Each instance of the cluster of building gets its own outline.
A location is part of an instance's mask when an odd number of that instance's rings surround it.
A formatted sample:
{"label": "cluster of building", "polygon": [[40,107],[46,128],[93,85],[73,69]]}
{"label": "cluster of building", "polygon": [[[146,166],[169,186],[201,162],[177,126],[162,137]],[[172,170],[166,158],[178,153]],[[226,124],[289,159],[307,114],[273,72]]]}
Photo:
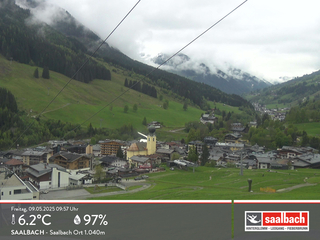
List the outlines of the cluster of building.
{"label": "cluster of building", "polygon": [[[102,165],[106,178],[126,177],[135,176],[145,172],[156,171],[162,170],[159,166],[162,162],[170,160],[173,152],[178,148],[177,152],[184,153],[184,145],[180,143],[160,143],[156,141],[155,128],[153,125],[149,127],[149,133],[143,141],[124,142],[119,140],[105,140],[96,145],[91,145],[83,141],[74,142],[60,141],[50,141],[47,147],[39,147],[31,149],[19,149],[0,152],[0,199],[20,199],[24,200],[39,199],[39,193],[42,191],[82,186],[86,184],[92,184],[95,172],[95,165]],[[124,157],[117,157],[119,150]]]}
{"label": "cluster of building", "polygon": [[[231,165],[255,169],[269,169],[273,168],[282,169],[311,167],[312,168],[320,168],[320,156],[315,149],[309,148],[284,147],[275,151],[265,153],[265,148],[257,145],[249,146],[247,142],[242,140],[242,133],[248,130],[248,126],[243,126],[236,122],[232,127],[233,133],[226,133],[224,143],[213,137],[207,137],[202,141],[192,141],[186,144],[179,142],[159,142],[156,138],[154,125],[150,125],[148,135],[142,134],[145,138],[138,141],[126,142],[118,140],[104,140],[95,145],[91,145],[85,142],[50,141],[47,147],[38,147],[33,149],[15,150],[0,152],[0,199],[39,199],[40,191],[80,187],[84,185],[93,183],[96,165],[101,165],[106,179],[113,179],[126,178],[144,173],[162,170],[160,164],[165,163],[170,167],[174,166],[181,167],[179,160],[187,159],[188,152],[191,148],[195,148],[200,157],[203,151],[203,146],[206,145],[209,151],[209,163],[223,167]],[[180,159],[176,159],[172,156],[180,156]]]}
{"label": "cluster of building", "polygon": [[253,103],[253,105],[255,109],[255,111],[262,113],[260,114],[265,114],[265,113],[269,115],[272,120],[275,120],[284,121],[287,113],[290,109],[288,108],[281,108],[267,109],[266,106],[262,105],[258,103]]}

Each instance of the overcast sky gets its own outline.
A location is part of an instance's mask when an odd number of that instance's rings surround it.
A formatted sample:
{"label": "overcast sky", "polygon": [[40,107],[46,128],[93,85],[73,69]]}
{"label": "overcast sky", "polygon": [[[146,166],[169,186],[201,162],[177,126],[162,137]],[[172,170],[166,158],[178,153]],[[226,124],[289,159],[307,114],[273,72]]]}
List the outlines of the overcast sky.
{"label": "overcast sky", "polygon": [[[297,1],[293,0],[249,0],[244,5],[190,46],[183,52],[196,61],[202,61],[210,67],[216,66],[224,70],[229,65],[239,68],[252,74],[270,81],[277,80],[283,76],[293,77],[307,74],[320,69],[320,1],[314,0]],[[135,9],[111,37],[108,43],[134,59],[142,61],[141,54],[155,56],[159,53],[173,54],[226,14],[244,1],[238,0],[142,0]],[[48,2],[54,3],[67,10],[82,23],[91,29],[104,39],[135,4],[138,0],[48,0]]]}

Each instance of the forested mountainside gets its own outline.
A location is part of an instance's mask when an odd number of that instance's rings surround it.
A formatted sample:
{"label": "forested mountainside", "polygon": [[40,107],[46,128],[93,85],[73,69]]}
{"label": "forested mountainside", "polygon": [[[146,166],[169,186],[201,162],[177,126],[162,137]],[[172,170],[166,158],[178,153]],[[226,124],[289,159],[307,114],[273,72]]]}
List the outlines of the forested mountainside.
{"label": "forested mountainside", "polygon": [[[71,77],[82,64],[86,58],[87,49],[84,45],[74,38],[69,38],[60,33],[44,23],[38,23],[26,25],[30,16],[30,11],[19,8],[13,1],[7,1],[1,0],[0,15],[0,53],[9,59],[24,63],[41,67],[47,67],[51,70],[61,73],[69,77]],[[90,60],[84,67],[82,71],[77,74],[76,79],[83,82],[89,82],[94,79],[98,79],[111,80],[111,75],[109,70],[94,60]]]}
{"label": "forested mountainside", "polygon": [[320,94],[320,71],[316,71],[316,72],[299,77],[281,84],[276,85],[248,94],[246,98],[253,102],[257,102],[266,105],[270,104],[274,104],[282,105],[290,107],[298,105],[302,103],[306,100],[313,99],[317,99]]}
{"label": "forested mountainside", "polygon": [[[178,75],[159,70],[153,71],[155,68],[134,60],[125,55],[119,50],[109,46],[108,44],[103,44],[103,46],[96,55],[108,62],[142,75],[147,76],[151,80],[153,85],[160,87],[190,100],[195,104],[203,108],[207,107],[206,100],[221,102],[234,106],[245,106],[251,108],[251,104],[241,97],[233,94],[227,94],[206,84],[200,84]],[[40,28],[42,33],[49,42],[69,49],[74,46],[78,56],[78,60],[83,59],[82,54],[86,51],[91,52],[103,41],[95,34],[81,24],[68,13],[65,10],[61,9],[59,14],[60,18],[52,22],[51,26],[45,25],[46,30],[42,30],[38,25],[38,33]],[[20,20],[19,24],[24,24],[22,21],[30,16],[30,11],[19,9]],[[29,6],[31,8],[37,7],[38,1],[28,0]],[[63,73],[70,70],[66,66],[63,70],[62,67],[56,70],[57,71]],[[11,4],[10,8],[19,8],[13,4]],[[62,35],[67,36],[67,38],[61,38]],[[64,54],[60,53],[57,57],[59,57]],[[109,79],[108,75],[105,79]],[[3,2],[7,1],[1,0]],[[73,66],[78,66],[74,64]]]}

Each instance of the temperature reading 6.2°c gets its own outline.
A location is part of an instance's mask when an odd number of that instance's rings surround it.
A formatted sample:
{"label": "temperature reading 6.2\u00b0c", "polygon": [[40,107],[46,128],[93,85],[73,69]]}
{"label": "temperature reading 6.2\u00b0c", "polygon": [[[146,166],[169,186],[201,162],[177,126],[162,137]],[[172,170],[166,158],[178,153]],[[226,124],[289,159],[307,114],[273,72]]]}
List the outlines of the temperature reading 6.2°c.
{"label": "temperature reading 6.2\u00b0c", "polygon": [[108,225],[108,221],[106,219],[106,214],[102,215],[104,214],[87,214],[83,216],[83,219],[78,215],[75,216],[74,220],[74,224],[79,225],[81,224],[82,220],[86,223],[84,224],[87,225],[91,223],[91,225],[95,225],[96,223],[100,225]]}
{"label": "temperature reading 6.2\u00b0c", "polygon": [[11,224],[14,225],[16,224],[16,221],[21,226],[26,225],[35,226],[38,219],[43,225],[51,225],[51,222],[46,218],[51,218],[51,215],[49,214],[42,215],[40,214],[34,215],[30,215],[25,218],[25,216],[24,214],[20,216],[17,220],[14,214],[12,214],[12,219]]}

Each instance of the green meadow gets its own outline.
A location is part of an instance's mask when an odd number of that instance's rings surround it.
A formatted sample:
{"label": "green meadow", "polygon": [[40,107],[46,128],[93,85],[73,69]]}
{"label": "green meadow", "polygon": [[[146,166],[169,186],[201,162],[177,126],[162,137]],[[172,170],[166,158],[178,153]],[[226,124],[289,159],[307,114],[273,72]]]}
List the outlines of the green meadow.
{"label": "green meadow", "polygon": [[[176,101],[169,96],[163,95],[163,99],[169,100],[169,106],[166,110],[162,108],[163,101],[153,98],[142,93],[131,90],[123,86],[126,77],[120,71],[112,72],[112,81],[95,80],[87,84],[73,80],[65,87],[61,93],[43,113],[41,117],[52,119],[60,120],[65,122],[82,123],[98,111],[101,111],[85,123],[85,127],[91,122],[94,127],[101,127],[115,128],[130,123],[139,130],[146,128],[142,125],[143,118],[146,117],[148,122],[155,120],[161,122],[168,128],[178,128],[183,127],[186,122],[199,120],[200,116],[203,111],[198,108],[188,106],[187,112],[183,110],[183,103]],[[0,55],[0,86],[8,89],[15,95],[19,109],[26,111],[31,116],[35,116],[40,113],[69,81],[70,79],[61,74],[50,71],[50,79],[34,78],[33,74],[36,67],[31,66],[14,62],[10,63]],[[138,106],[138,110],[134,113],[133,108],[134,103]],[[128,112],[124,114],[124,107],[126,104],[129,108]],[[39,68],[40,76],[43,70]]]}
{"label": "green meadow", "polygon": [[[8,89],[15,95],[19,109],[27,112],[30,117],[38,115],[45,109],[42,118],[59,120],[76,124],[83,124],[83,127],[87,127],[91,122],[94,127],[116,128],[131,123],[138,131],[143,131],[147,128],[141,124],[145,116],[148,122],[155,121],[162,122],[165,128],[159,131],[160,136],[165,135],[185,137],[185,133],[179,132],[171,132],[169,130],[182,129],[188,121],[199,121],[201,114],[205,112],[198,108],[189,105],[186,111],[183,110],[183,101],[170,94],[168,95],[158,88],[158,99],[151,97],[139,92],[124,87],[125,77],[129,80],[138,80],[145,77],[136,74],[132,74],[104,63],[107,68],[109,68],[112,74],[112,81],[106,81],[96,79],[88,84],[73,80],[61,74],[50,71],[50,79],[34,78],[33,73],[37,67],[8,61],[0,54],[0,86]],[[241,113],[238,108],[219,103],[210,102],[210,106],[219,108],[221,111]],[[164,100],[169,100],[169,105],[168,109],[163,109],[162,106]],[[139,109],[136,112],[132,110],[135,103]],[[126,104],[129,109],[127,113],[123,112]],[[159,99],[159,95],[163,95],[163,101]],[[43,69],[39,68],[40,77]],[[53,98],[61,91],[57,98]],[[53,102],[47,107],[51,101]]]}
{"label": "green meadow", "polygon": [[313,122],[309,123],[303,123],[299,124],[295,124],[293,125],[299,129],[297,130],[308,132],[306,133],[310,136],[319,137],[320,135],[320,123],[318,122]]}
{"label": "green meadow", "polygon": [[[139,192],[95,198],[92,199],[107,200],[316,200],[320,199],[320,171],[317,169],[280,170],[270,172],[266,170],[256,169],[252,170],[244,169],[243,176],[240,176],[240,169],[232,168],[197,167],[194,173],[190,167],[188,171],[177,169],[172,171],[167,168],[165,172],[155,173],[150,173],[148,178],[145,183],[152,184],[149,188]],[[252,192],[248,192],[248,179],[252,179]],[[266,192],[265,189],[273,189],[277,192]]]}

